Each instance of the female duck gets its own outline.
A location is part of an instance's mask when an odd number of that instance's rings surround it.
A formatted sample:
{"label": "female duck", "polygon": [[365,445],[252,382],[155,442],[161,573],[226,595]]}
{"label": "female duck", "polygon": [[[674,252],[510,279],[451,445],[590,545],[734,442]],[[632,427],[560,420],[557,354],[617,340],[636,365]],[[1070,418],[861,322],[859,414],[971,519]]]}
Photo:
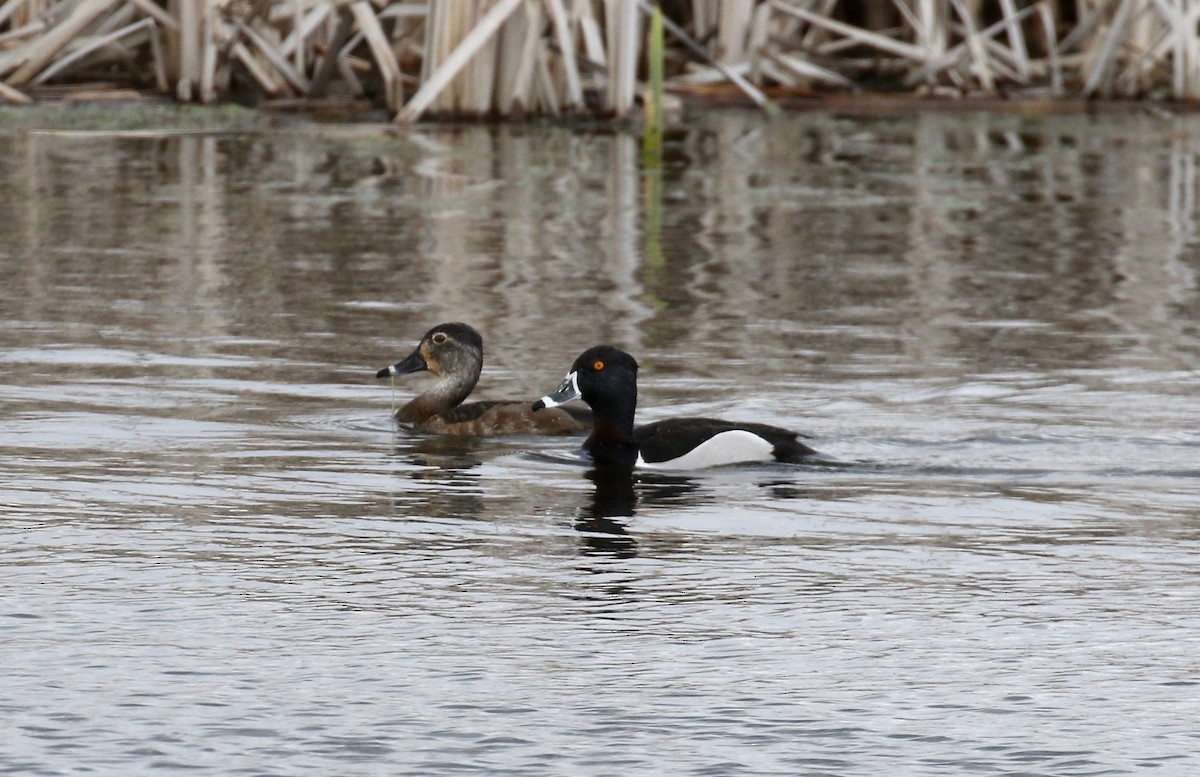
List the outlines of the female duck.
{"label": "female duck", "polygon": [[602,345],[589,349],[576,359],[569,374],[555,391],[537,401],[532,409],[552,408],[580,396],[594,411],[594,426],[583,447],[597,463],[669,469],[693,469],[727,464],[769,461],[800,463],[821,461],[820,454],[797,440],[797,433],[782,428],[761,424],[732,422],[709,418],[677,418],[634,427],[637,392],[636,381],[638,365],[631,355],[612,346]]}
{"label": "female duck", "polygon": [[481,436],[510,435],[550,435],[581,434],[587,431],[591,418],[585,413],[571,413],[558,409],[552,414],[533,414],[526,401],[490,401],[462,404],[477,383],[483,364],[483,340],[476,330],[464,323],[444,323],[428,331],[413,352],[400,362],[378,371],[377,378],[407,374],[427,370],[439,379],[434,386],[402,406],[395,414],[396,420],[411,425],[419,431],[439,434]]}

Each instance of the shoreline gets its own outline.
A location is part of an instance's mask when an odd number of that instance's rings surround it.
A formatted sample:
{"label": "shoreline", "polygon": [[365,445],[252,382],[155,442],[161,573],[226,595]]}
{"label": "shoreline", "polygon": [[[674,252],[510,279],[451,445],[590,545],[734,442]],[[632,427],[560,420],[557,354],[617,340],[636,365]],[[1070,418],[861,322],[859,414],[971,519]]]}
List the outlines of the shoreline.
{"label": "shoreline", "polygon": [[[230,131],[251,131],[288,123],[354,127],[377,127],[383,134],[404,134],[404,127],[391,122],[385,111],[364,100],[270,100],[248,105],[230,101],[208,105],[182,103],[154,91],[130,89],[95,83],[52,87],[40,90],[35,101],[21,106],[0,105],[0,129],[40,129],[38,118],[70,118],[72,126],[46,129],[90,131],[200,133]],[[999,97],[980,95],[955,97],[886,92],[829,93],[774,89],[766,93],[785,114],[824,113],[858,116],[911,115],[921,113],[986,113],[1028,116],[1149,115],[1167,118],[1200,115],[1200,103],[1158,100],[1086,99],[1079,97]],[[757,110],[756,106],[733,85],[708,85],[702,88],[676,87],[667,89],[673,116],[666,125],[679,126],[690,115],[707,112]],[[505,124],[514,126],[547,124],[584,128],[608,128],[640,125],[643,116],[637,108],[624,119],[604,119],[588,115],[503,117],[425,117],[421,125]]]}

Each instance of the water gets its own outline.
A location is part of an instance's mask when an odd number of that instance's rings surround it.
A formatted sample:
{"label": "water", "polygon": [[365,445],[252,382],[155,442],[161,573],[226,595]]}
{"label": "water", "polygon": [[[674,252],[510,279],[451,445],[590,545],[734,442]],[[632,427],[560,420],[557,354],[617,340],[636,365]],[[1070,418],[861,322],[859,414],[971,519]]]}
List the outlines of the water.
{"label": "water", "polygon": [[[751,113],[702,117],[670,140],[663,177],[643,178],[636,137],[553,128],[423,128],[392,138],[368,128],[293,128],[222,134],[9,131],[0,135],[0,456],[1,770],[9,773],[430,774],[1122,774],[1194,774],[1198,765],[1200,541],[1198,119],[1157,117],[792,116],[767,124]],[[534,398],[556,386],[578,352],[600,340],[622,344],[642,361],[640,419],[699,413],[783,424],[811,433],[813,446],[853,467],[752,467],[614,481],[590,475],[563,439],[434,440],[394,430],[389,387],[373,371],[405,355],[430,325],[464,319],[483,331],[488,357],[478,396]],[[426,383],[411,375],[397,383],[401,400]]]}

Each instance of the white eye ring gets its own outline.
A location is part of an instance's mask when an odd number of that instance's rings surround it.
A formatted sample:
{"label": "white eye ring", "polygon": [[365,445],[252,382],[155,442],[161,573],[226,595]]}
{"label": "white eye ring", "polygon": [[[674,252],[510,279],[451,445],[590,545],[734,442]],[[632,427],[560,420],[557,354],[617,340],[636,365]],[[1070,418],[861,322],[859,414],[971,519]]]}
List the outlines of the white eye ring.
{"label": "white eye ring", "polygon": [[444,344],[447,339],[447,334],[440,332],[437,333],[432,336],[432,342],[435,344]]}

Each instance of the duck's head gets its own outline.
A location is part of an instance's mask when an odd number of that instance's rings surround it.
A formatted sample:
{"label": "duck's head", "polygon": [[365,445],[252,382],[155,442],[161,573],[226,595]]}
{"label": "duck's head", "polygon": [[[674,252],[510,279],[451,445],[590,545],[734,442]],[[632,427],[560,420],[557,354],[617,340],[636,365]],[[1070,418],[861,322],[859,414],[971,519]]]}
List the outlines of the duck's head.
{"label": "duck's head", "polygon": [[377,372],[377,378],[406,374],[427,370],[436,376],[447,376],[474,385],[481,372],[483,360],[483,349],[482,338],[476,330],[467,324],[452,322],[438,325],[427,332],[413,352],[403,360]]}
{"label": "duck's head", "polygon": [[636,404],[638,363],[631,355],[611,345],[600,345],[588,349],[577,358],[567,376],[555,390],[533,404],[534,411],[556,406],[577,398],[582,398],[599,415],[613,413],[622,408],[632,417],[632,411]]}

